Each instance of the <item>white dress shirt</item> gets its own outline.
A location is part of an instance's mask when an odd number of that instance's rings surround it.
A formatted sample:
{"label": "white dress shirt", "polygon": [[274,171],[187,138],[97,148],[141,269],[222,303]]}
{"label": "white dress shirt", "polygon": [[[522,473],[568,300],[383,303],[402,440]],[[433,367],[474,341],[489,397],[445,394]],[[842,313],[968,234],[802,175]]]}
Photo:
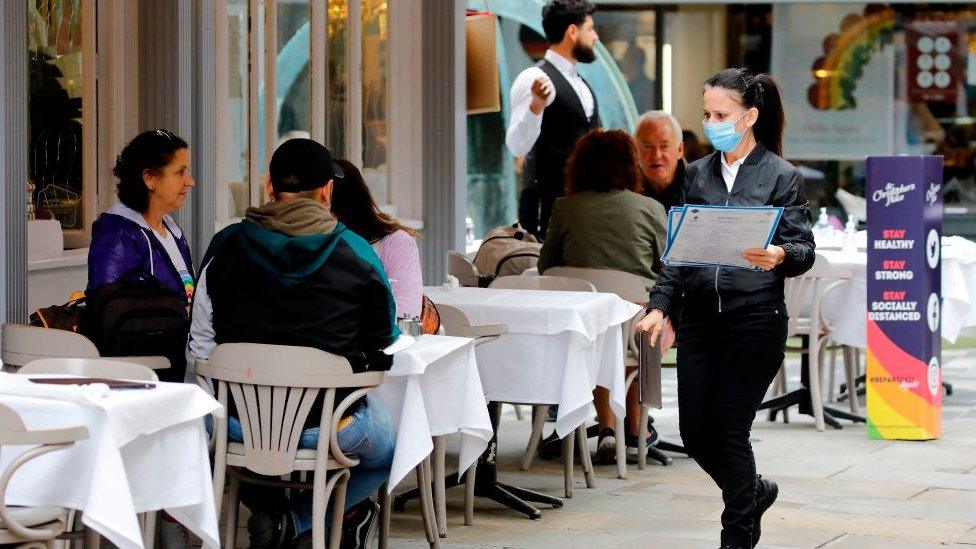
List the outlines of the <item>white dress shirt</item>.
{"label": "white dress shirt", "polygon": [[[514,81],[510,93],[510,102],[511,106],[510,123],[506,137],[506,144],[510,152],[517,157],[524,156],[531,150],[541,131],[543,113],[535,114],[530,109],[532,98],[532,84],[539,77],[545,78],[550,94],[546,104],[547,108],[555,99],[554,86],[542,68],[534,66],[522,71]],[[576,63],[549,49],[544,58],[556,67],[577,93],[587,118],[593,117],[595,105],[592,93],[576,70]]]}
{"label": "white dress shirt", "polygon": [[746,158],[745,156],[733,162],[731,165],[727,163],[724,152],[720,155],[721,159],[722,175],[728,191],[730,195],[738,172],[740,167]]}

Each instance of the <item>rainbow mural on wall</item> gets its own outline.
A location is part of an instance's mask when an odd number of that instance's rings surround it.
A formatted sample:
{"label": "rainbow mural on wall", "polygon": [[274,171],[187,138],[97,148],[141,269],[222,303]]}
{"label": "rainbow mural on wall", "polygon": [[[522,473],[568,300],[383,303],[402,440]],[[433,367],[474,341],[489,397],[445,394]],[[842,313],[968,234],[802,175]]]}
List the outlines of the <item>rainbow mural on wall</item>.
{"label": "rainbow mural on wall", "polygon": [[886,44],[891,42],[895,27],[895,11],[889,7],[873,5],[865,8],[863,15],[851,14],[845,17],[840,24],[840,32],[828,35],[823,42],[824,56],[817,58],[810,70],[816,81],[808,89],[808,101],[815,108],[821,110],[841,110],[857,108],[854,92],[858,81],[863,75],[864,66],[871,60],[873,54]]}
{"label": "rainbow mural on wall", "polygon": [[869,157],[867,161],[868,242],[867,285],[867,425],[870,438],[909,440],[937,439],[941,433],[942,376],[941,371],[941,243],[942,221],[942,158],[933,156]]}

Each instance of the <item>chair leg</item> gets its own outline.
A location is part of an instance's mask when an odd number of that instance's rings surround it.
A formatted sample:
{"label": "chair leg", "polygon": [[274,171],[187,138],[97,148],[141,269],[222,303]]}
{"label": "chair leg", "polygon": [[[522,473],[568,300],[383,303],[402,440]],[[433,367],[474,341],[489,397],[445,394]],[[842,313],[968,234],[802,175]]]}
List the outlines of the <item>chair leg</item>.
{"label": "chair leg", "polygon": [[[343,531],[342,527],[346,496],[350,472],[347,468],[333,473],[333,477],[330,481],[325,490],[325,505],[327,505],[330,497],[332,498],[333,510],[333,522],[332,527],[329,533],[329,549],[339,549]],[[371,540],[366,540],[367,547],[371,542]]]}
{"label": "chair leg", "polygon": [[531,466],[534,457],[542,438],[542,433],[549,407],[548,405],[532,405],[532,430],[528,444],[520,464],[520,469],[524,471],[528,470]]}
{"label": "chair leg", "polygon": [[155,541],[157,524],[157,512],[153,511],[154,512],[148,512],[144,514],[144,519],[143,536],[145,549],[154,549],[154,545]]}
{"label": "chair leg", "polygon": [[85,540],[85,545],[86,549],[99,549],[101,541],[101,537],[98,532],[91,528],[86,527]]}
{"label": "chair leg", "polygon": [[587,443],[586,429],[585,425],[581,425],[576,429],[575,434],[577,438],[576,442],[580,456],[581,465],[583,469],[587,487],[591,489],[595,488],[595,476],[591,457]]}
{"label": "chair leg", "polygon": [[[326,545],[326,540],[325,533],[326,525],[325,521],[328,502],[328,497],[326,493],[326,474],[315,474],[313,478],[313,489],[312,498],[313,502],[312,511],[312,549],[325,549]],[[338,523],[341,529],[342,514],[332,518],[334,523]],[[336,524],[332,524],[335,529]]]}
{"label": "chair leg", "polygon": [[433,497],[436,511],[435,515],[439,537],[444,538],[447,536],[446,499],[446,487],[445,483],[446,471],[445,463],[446,455],[446,442],[444,436],[437,436],[433,438],[434,443],[433,470],[433,480],[434,484]]}
{"label": "chair leg", "polygon": [[476,475],[477,462],[476,462],[470,466],[465,476],[465,525],[470,526],[474,524],[474,501],[476,484]]}
{"label": "chair leg", "polygon": [[[627,479],[626,447],[624,441],[626,430],[625,418],[617,416],[615,424],[615,436],[617,440],[615,452],[616,452],[616,457],[617,477],[620,479]],[[599,444],[599,436],[598,441]]]}
{"label": "chair leg", "polygon": [[524,416],[521,405],[517,404],[513,405],[517,421],[522,421],[524,420]]}
{"label": "chair leg", "polygon": [[860,409],[856,384],[858,364],[857,363],[857,355],[854,349],[844,346],[844,361],[845,373],[848,390],[849,410],[854,414],[860,414]]}
{"label": "chair leg", "polygon": [[[647,455],[647,438],[643,432],[638,434],[638,468],[643,471],[646,467]],[[641,405],[642,431],[643,431],[643,426],[646,423],[650,407],[646,405]]]}
{"label": "chair leg", "polygon": [[225,547],[232,549],[236,547],[237,524],[239,509],[239,493],[240,481],[235,475],[230,475],[228,486],[226,502],[227,506],[226,528],[225,539]]}
{"label": "chair leg", "polygon": [[809,386],[811,398],[811,405],[815,420],[816,429],[819,431],[825,431],[825,424],[823,408],[823,401],[821,391],[820,358],[819,350],[820,344],[816,335],[810,335],[815,340],[808,343],[809,353],[808,361],[809,377]]}
{"label": "chair leg", "polygon": [[388,492],[388,486],[385,482],[379,489],[380,519],[380,528],[378,544],[378,549],[387,549],[389,538],[392,501],[393,497]]}
{"label": "chair leg", "polygon": [[564,462],[564,486],[566,498],[572,498],[572,491],[574,480],[574,448],[575,434],[571,433],[562,439],[562,454]]}

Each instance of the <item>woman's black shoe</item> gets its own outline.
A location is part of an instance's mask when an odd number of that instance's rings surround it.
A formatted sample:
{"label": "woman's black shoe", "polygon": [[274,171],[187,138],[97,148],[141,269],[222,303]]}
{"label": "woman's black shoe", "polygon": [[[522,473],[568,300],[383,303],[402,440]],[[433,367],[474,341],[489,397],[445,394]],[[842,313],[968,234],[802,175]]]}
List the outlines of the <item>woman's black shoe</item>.
{"label": "woman's black shoe", "polygon": [[761,534],[761,519],[763,515],[772,505],[775,501],[778,495],[778,485],[774,482],[770,480],[761,478],[761,475],[757,475],[756,492],[757,490],[752,540],[752,546],[754,547],[758,544]]}

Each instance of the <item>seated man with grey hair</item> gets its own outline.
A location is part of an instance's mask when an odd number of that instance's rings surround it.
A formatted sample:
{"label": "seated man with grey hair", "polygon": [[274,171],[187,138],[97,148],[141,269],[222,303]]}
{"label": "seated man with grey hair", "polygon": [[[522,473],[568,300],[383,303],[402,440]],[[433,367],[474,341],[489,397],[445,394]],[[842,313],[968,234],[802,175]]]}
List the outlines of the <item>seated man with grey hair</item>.
{"label": "seated man with grey hair", "polygon": [[660,202],[667,212],[673,206],[683,205],[683,185],[685,177],[684,146],[681,126],[671,114],[659,110],[645,112],[638,121],[634,136],[639,154],[639,162],[643,178],[643,194]]}

